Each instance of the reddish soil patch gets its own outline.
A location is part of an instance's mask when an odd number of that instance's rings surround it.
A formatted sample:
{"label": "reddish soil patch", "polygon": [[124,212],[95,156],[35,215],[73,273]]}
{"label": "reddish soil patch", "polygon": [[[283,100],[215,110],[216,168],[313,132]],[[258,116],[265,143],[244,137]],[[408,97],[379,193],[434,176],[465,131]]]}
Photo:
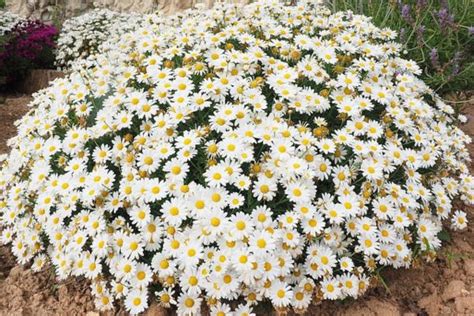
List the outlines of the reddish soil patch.
{"label": "reddish soil patch", "polygon": [[[0,154],[8,153],[9,149],[6,145],[6,141],[16,135],[16,127],[14,126],[14,122],[19,119],[31,109],[26,105],[33,99],[29,96],[7,96],[3,105],[0,101]],[[2,99],[1,95],[0,99]]]}
{"label": "reddish soil patch", "polygon": [[[436,262],[432,263],[421,262],[418,266],[407,270],[386,269],[381,273],[387,289],[380,283],[359,300],[336,302],[326,302],[310,308],[306,315],[381,315],[385,316],[396,315],[474,315],[474,208],[465,208],[471,225],[464,232],[451,232],[452,240],[443,247]],[[83,280],[70,279],[57,284],[53,271],[49,270],[34,274],[30,269],[16,265],[10,251],[5,247],[0,247],[0,315],[96,315],[88,284]],[[7,98],[5,105],[0,103],[0,154],[8,151],[6,140],[14,136],[16,132],[13,122],[28,111],[27,104],[32,98],[23,96]],[[464,112],[470,120],[462,127],[469,135],[474,136],[474,103],[464,105]],[[155,305],[147,311],[147,315],[164,315],[168,314]],[[469,146],[471,157],[474,157],[474,143]],[[123,309],[116,309],[112,314],[124,314]],[[470,169],[474,172],[472,163]]]}

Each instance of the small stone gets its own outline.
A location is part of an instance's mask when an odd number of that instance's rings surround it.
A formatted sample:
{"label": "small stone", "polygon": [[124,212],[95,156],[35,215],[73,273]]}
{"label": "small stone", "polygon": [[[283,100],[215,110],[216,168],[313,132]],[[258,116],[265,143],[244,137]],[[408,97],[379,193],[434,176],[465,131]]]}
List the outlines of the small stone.
{"label": "small stone", "polygon": [[474,276],[474,259],[467,259],[465,260],[464,261],[464,269],[467,275],[470,276]]}
{"label": "small stone", "polygon": [[458,297],[455,299],[455,303],[456,311],[459,313],[468,314],[472,314],[473,311],[474,313],[474,297],[470,296],[471,297]]}
{"label": "small stone", "polygon": [[395,305],[387,301],[375,299],[369,299],[366,304],[369,310],[372,311],[375,315],[394,316],[399,316],[401,313],[398,307],[398,306]]}
{"label": "small stone", "polygon": [[9,274],[9,278],[11,278],[15,280],[21,278],[24,272],[23,268],[21,266],[17,265],[10,270]]}
{"label": "small stone", "polygon": [[428,291],[428,293],[433,293],[438,290],[437,289],[437,288],[433,283],[429,283],[425,286]]}
{"label": "small stone", "polygon": [[60,298],[63,297],[67,297],[68,295],[68,289],[66,285],[63,284],[58,287],[58,295]]}
{"label": "small stone", "polygon": [[463,281],[459,280],[452,280],[445,289],[442,295],[442,298],[444,302],[446,302],[460,296],[462,296],[462,294],[465,289],[465,285]]}
{"label": "small stone", "polygon": [[40,293],[37,293],[33,295],[32,298],[33,301],[42,301],[44,298],[44,294]]}
{"label": "small stone", "polygon": [[81,296],[79,300],[80,303],[82,304],[86,304],[88,300],[88,298],[85,294],[84,296]]}
{"label": "small stone", "polygon": [[106,310],[101,312],[101,316],[109,316],[122,315],[116,310]]}
{"label": "small stone", "polygon": [[[439,314],[440,315],[453,315],[453,309],[449,306],[443,306],[440,311]],[[429,315],[431,316],[430,313]]]}
{"label": "small stone", "polygon": [[164,316],[168,315],[167,310],[164,308],[154,303],[155,304],[151,304],[147,310],[145,311],[144,316]]}
{"label": "small stone", "polygon": [[434,292],[434,293],[419,300],[418,302],[418,306],[425,310],[429,315],[437,315],[439,314],[440,304],[440,299],[436,292]]}

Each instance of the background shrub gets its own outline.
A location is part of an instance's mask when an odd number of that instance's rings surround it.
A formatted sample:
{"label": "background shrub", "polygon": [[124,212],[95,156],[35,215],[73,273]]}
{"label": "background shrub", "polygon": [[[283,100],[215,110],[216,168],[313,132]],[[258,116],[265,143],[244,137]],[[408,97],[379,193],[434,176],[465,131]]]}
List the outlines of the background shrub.
{"label": "background shrub", "polygon": [[0,37],[2,37],[11,32],[12,30],[19,22],[24,21],[24,19],[18,15],[12,13],[8,11],[0,10]]}
{"label": "background shrub", "polygon": [[116,38],[130,30],[135,26],[135,15],[127,14],[123,14],[104,9],[97,9],[82,15],[66,20],[62,28],[58,41],[58,48],[56,54],[56,64],[62,68],[69,68],[76,60],[83,60],[99,52],[101,45],[112,37]]}
{"label": "background shrub", "polygon": [[434,89],[441,93],[452,90],[471,89],[474,76],[474,56],[472,52],[474,48],[473,40],[474,28],[474,12],[471,0],[339,0],[329,0],[330,5],[334,11],[351,10],[357,14],[363,14],[372,17],[374,24],[383,27],[388,27],[399,32],[398,39],[403,45],[407,53],[407,58],[415,60],[423,69],[423,79]]}
{"label": "background shrub", "polygon": [[6,82],[10,83],[17,80],[26,74],[30,69],[41,68],[51,68],[54,64],[54,57],[53,50],[55,46],[55,39],[58,33],[56,27],[45,24],[39,21],[23,21],[16,24],[11,30],[6,32],[3,36],[2,48],[0,51],[0,76],[6,78]]}

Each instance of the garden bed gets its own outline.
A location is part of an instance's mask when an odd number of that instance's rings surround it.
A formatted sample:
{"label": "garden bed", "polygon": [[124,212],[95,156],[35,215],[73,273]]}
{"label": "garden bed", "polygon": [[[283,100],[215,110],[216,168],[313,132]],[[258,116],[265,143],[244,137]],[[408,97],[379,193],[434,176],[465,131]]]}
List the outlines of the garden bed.
{"label": "garden bed", "polygon": [[[0,223],[2,244],[12,245],[0,250],[0,314],[167,314],[157,306],[171,307],[172,314],[224,314],[235,309],[235,315],[273,314],[273,310],[314,315],[429,315],[474,314],[473,210],[460,201],[474,205],[472,100],[451,103],[464,104],[469,123],[464,126],[467,135],[456,127],[463,119],[437,96],[471,88],[461,78],[470,78],[471,63],[454,47],[422,47],[425,34],[433,30],[469,49],[469,42],[460,41],[469,32],[462,18],[457,22],[446,4],[434,6],[417,1],[416,12],[409,5],[393,5],[391,31],[376,19],[316,6],[309,0],[295,7],[282,7],[276,1],[252,4],[241,10],[229,5],[208,12],[197,9],[173,18],[124,18],[123,25],[131,33],[121,36],[110,24],[119,18],[98,14],[65,23],[62,33],[39,22],[19,22],[10,34],[3,59],[10,73],[3,74],[10,84],[33,68],[52,68],[22,43],[33,41],[23,29],[39,27],[48,58],[56,48],[56,67],[71,67],[69,76],[34,94],[63,73],[53,71],[33,71],[15,90],[27,94],[0,98]],[[435,26],[424,19],[423,10],[436,10]],[[84,53],[69,45],[88,38]],[[14,57],[23,55],[30,61],[21,68]],[[416,45],[421,51],[421,59],[407,53]],[[25,115],[33,93],[35,110]],[[102,25],[103,38],[89,30]],[[405,41],[407,26],[417,34]],[[470,99],[458,94],[453,100]]]}

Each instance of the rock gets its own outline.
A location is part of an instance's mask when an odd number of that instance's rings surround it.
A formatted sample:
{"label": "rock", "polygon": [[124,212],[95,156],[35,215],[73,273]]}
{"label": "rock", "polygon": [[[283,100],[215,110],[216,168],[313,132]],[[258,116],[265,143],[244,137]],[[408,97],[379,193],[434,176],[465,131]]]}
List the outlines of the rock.
{"label": "rock", "polygon": [[472,314],[474,311],[474,297],[470,296],[468,297],[456,297],[455,302],[456,312],[464,314]]}
{"label": "rock", "polygon": [[461,296],[465,290],[465,285],[463,281],[459,280],[452,280],[445,289],[442,295],[442,298],[444,302],[446,302],[457,297]]}
{"label": "rock", "polygon": [[86,10],[92,8],[92,1],[62,0],[6,0],[6,8],[12,12],[28,18],[37,19],[48,22],[53,22],[54,19],[63,19],[80,14]]}
{"label": "rock", "polygon": [[33,295],[32,300],[38,302],[42,301],[44,298],[44,294],[40,293],[37,293]]}
{"label": "rock", "polygon": [[52,306],[58,303],[56,299],[52,296],[49,296],[47,300],[47,305]]}
{"label": "rock", "polygon": [[398,307],[387,301],[383,300],[375,299],[376,298],[372,299],[371,299],[366,302],[367,307],[374,315],[387,316],[399,316],[402,314],[401,313]]}
{"label": "rock", "polygon": [[464,261],[464,269],[467,275],[470,276],[474,276],[474,259],[467,259],[465,260]]}
{"label": "rock", "polygon": [[57,290],[57,295],[59,302],[64,303],[68,301],[69,297],[70,294],[66,285],[63,284],[59,286]]}
{"label": "rock", "polygon": [[441,301],[436,291],[434,293],[428,296],[424,297],[418,301],[418,306],[426,311],[430,316],[434,316],[439,314],[440,305]]}
{"label": "rock", "polygon": [[[115,11],[122,12],[151,13],[157,11],[167,14],[173,14],[193,7],[197,4],[203,4],[204,7],[209,8],[213,6],[216,0],[80,0],[6,0],[6,8],[12,12],[23,16],[42,20],[47,22],[51,22],[56,19],[62,20],[79,15],[93,8],[106,8]],[[251,0],[233,0],[228,2],[239,4],[247,4]]]}
{"label": "rock", "polygon": [[[450,315],[454,315],[454,311],[452,307],[448,306],[443,306],[440,311],[439,314],[440,315],[445,316]],[[430,314],[429,316],[431,316]]]}
{"label": "rock", "polygon": [[[129,12],[146,13],[150,13],[158,9],[157,4],[155,0],[144,0],[140,1],[132,0],[96,0],[94,1],[89,1],[94,7],[99,8],[107,8],[119,12]],[[165,1],[170,4],[174,1]]]}
{"label": "rock", "polygon": [[33,10],[27,1],[7,0],[6,1],[6,8],[7,10],[17,14],[23,16],[27,17],[30,16]]}
{"label": "rock", "polygon": [[8,277],[14,280],[21,278],[24,272],[22,266],[18,265],[11,269]]}
{"label": "rock", "polygon": [[[111,310],[101,311],[100,315],[103,316],[116,316],[121,315],[117,310],[116,308],[115,310]],[[145,312],[146,314],[146,311]]]}
{"label": "rock", "polygon": [[427,283],[425,287],[429,294],[430,293],[435,293],[433,292],[437,291],[437,287],[432,283]]}

